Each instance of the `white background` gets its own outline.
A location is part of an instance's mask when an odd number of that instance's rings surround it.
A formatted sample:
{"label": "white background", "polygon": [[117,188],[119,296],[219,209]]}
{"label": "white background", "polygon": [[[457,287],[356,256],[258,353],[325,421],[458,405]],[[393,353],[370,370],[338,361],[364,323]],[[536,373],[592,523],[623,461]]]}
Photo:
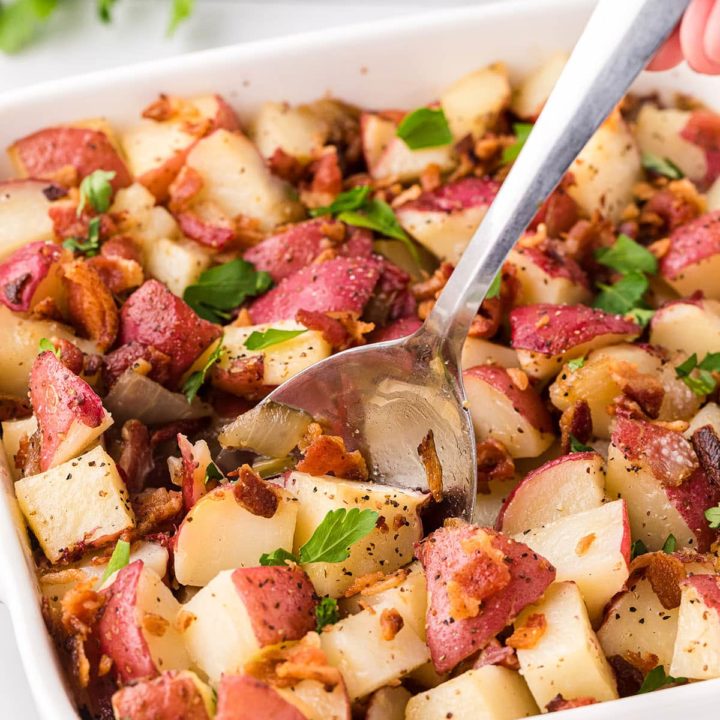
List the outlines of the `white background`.
{"label": "white background", "polygon": [[[170,39],[165,38],[170,0],[119,0],[115,10],[113,23],[105,27],[95,20],[95,0],[58,0],[61,6],[32,46],[15,56],[0,56],[0,92],[88,71],[246,41],[349,23],[426,11],[434,8],[478,3],[483,0],[299,0],[252,2],[244,0],[197,0],[196,14]],[[0,717],[9,720],[38,720],[15,644],[7,610],[0,604]],[[268,88],[268,97],[272,99],[272,88]]]}

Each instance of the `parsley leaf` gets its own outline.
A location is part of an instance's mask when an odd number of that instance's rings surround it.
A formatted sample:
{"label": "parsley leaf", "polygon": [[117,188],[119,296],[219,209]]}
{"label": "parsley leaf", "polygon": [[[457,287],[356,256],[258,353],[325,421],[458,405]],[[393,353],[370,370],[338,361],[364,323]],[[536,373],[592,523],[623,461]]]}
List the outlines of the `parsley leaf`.
{"label": "parsley leaf", "polygon": [[668,158],[661,157],[651,153],[642,153],[642,164],[645,169],[657,174],[662,175],[671,179],[680,179],[684,176],[682,171]]}
{"label": "parsley leaf", "polygon": [[6,53],[14,53],[19,51],[33,39],[42,23],[50,16],[57,6],[57,0],[16,0],[10,4],[6,3],[0,4],[0,50]]}
{"label": "parsley leaf", "polygon": [[708,353],[699,365],[699,368],[711,372],[720,372],[720,353]]}
{"label": "parsley leaf", "polygon": [[262,554],[259,561],[261,566],[282,566],[286,565],[286,561],[290,561],[298,563],[299,559],[292,553],[287,551],[282,548],[279,548],[269,553]]}
{"label": "parsley leaf", "polygon": [[369,199],[371,188],[369,185],[360,185],[339,194],[330,205],[310,210],[310,216],[315,217],[330,214],[335,215],[345,211],[357,210],[363,207]]}
{"label": "parsley leaf", "polygon": [[667,537],[662,547],[662,552],[670,554],[676,551],[677,547],[677,541],[674,535],[671,532]]}
{"label": "parsley leaf", "polygon": [[57,358],[61,358],[61,352],[60,348],[56,347],[49,339],[42,337],[39,342],[39,352],[49,351],[53,353]]}
{"label": "parsley leaf", "polygon": [[720,528],[720,506],[715,506],[705,510],[704,515],[711,529],[716,529]]}
{"label": "parsley leaf", "polygon": [[407,114],[399,124],[396,131],[397,137],[401,138],[411,150],[449,145],[453,139],[444,111],[440,109],[434,109],[423,107]]}
{"label": "parsley leaf", "polygon": [[183,385],[182,392],[186,395],[188,403],[192,403],[198,392],[206,380],[207,373],[213,365],[219,361],[224,350],[222,342],[222,337],[218,343],[206,362],[202,369],[191,373]]}
{"label": "parsley leaf", "polygon": [[281,343],[296,337],[306,332],[306,329],[292,330],[286,330],[270,328],[262,332],[256,331],[251,333],[245,341],[245,346],[250,350],[261,350],[276,344]]}
{"label": "parsley leaf", "polygon": [[329,597],[323,597],[315,608],[316,624],[316,628],[317,632],[321,632],[326,626],[334,624],[339,621],[339,616],[337,600]]}
{"label": "parsley leaf", "polygon": [[665,674],[663,666],[657,666],[651,670],[645,677],[641,686],[636,694],[642,694],[656,690],[666,685],[675,684],[686,683],[688,679],[680,677],[676,678]]}
{"label": "parsley leaf", "polygon": [[80,217],[87,203],[97,212],[100,213],[106,212],[109,208],[113,190],[110,183],[116,176],[116,171],[110,171],[96,170],[85,177],[82,181],[79,188],[80,196],[80,201],[77,208],[77,216]]}
{"label": "parsley leaf", "polygon": [[631,548],[631,560],[641,555],[648,553],[649,551],[645,543],[640,539],[633,541]]}
{"label": "parsley leaf", "polygon": [[205,473],[204,484],[207,485],[211,481],[222,481],[224,476],[217,466],[214,462],[210,462],[207,467]]}
{"label": "parsley leaf", "polygon": [[502,273],[501,271],[496,274],[487,291],[484,299],[491,299],[499,296],[501,289]]}
{"label": "parsley leaf", "polygon": [[515,143],[503,149],[501,160],[503,164],[508,164],[517,158],[525,143],[533,127],[531,123],[515,123],[513,126],[513,131],[516,137]]}
{"label": "parsley leaf", "polygon": [[571,434],[569,440],[570,438],[570,449],[571,453],[593,452],[594,450],[592,447],[580,442],[576,437]]}
{"label": "parsley leaf", "polygon": [[99,217],[95,217],[90,220],[88,224],[88,235],[87,240],[83,240],[73,237],[67,239],[62,243],[64,247],[76,253],[84,254],[87,257],[92,257],[97,255],[100,249],[100,233],[101,221]]}
{"label": "parsley leaf", "polygon": [[628,317],[642,327],[645,327],[650,321],[655,314],[655,310],[640,307],[636,307],[626,313],[626,317]]}
{"label": "parsley leaf", "polygon": [[130,553],[130,543],[123,540],[118,540],[110,559],[101,579],[101,584],[105,582],[112,574],[128,565]]}
{"label": "parsley leaf", "polygon": [[683,378],[688,376],[690,372],[696,368],[698,363],[697,354],[693,353],[689,358],[675,368],[677,377]]}
{"label": "parsley leaf", "polygon": [[349,549],[352,544],[364,537],[374,529],[379,516],[377,512],[369,509],[361,510],[354,508],[348,510],[341,508],[328,513],[309,539],[300,549],[299,555],[301,563],[328,562],[334,563],[346,560],[349,556]]}
{"label": "parsley leaf", "polygon": [[251,264],[238,258],[229,262],[212,268],[202,273],[196,283],[188,286],[185,290],[183,299],[199,316],[209,321],[221,324],[230,317],[228,311],[234,310],[248,298],[258,295],[268,290],[272,282],[269,273],[256,271]]}
{"label": "parsley leaf", "polygon": [[676,374],[694,394],[701,395],[706,395],[714,391],[717,386],[717,382],[711,373],[720,371],[720,353],[709,353],[699,364],[697,356],[694,352],[688,359],[675,368]]}
{"label": "parsley leaf", "polygon": [[573,372],[583,367],[586,359],[584,355],[580,357],[568,361],[567,365],[570,371]]}
{"label": "parsley leaf", "polygon": [[173,0],[172,5],[171,19],[168,28],[168,34],[169,36],[173,35],[179,25],[190,17],[195,8],[195,0]]}
{"label": "parsley leaf", "polygon": [[641,303],[643,296],[649,287],[649,283],[645,275],[639,272],[631,272],[612,285],[597,283],[602,292],[597,296],[593,305],[598,308],[610,313],[623,315],[633,310]]}
{"label": "parsley leaf", "polygon": [[599,248],[595,253],[595,257],[599,263],[625,274],[636,272],[642,272],[654,275],[658,269],[658,260],[651,252],[628,236],[621,233],[614,244],[610,247]]}
{"label": "parsley leaf", "polygon": [[97,13],[100,19],[103,23],[110,23],[112,20],[112,8],[118,0],[96,0]]}

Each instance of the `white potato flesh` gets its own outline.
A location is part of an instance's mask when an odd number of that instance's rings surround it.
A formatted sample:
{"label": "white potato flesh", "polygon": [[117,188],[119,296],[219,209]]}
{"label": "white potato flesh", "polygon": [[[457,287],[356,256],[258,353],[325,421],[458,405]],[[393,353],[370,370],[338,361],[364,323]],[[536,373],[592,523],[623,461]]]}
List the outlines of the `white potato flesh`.
{"label": "white potato flesh", "polygon": [[296,684],[286,688],[276,688],[277,692],[289,702],[299,709],[308,720],[351,720],[351,708],[349,699],[343,683],[332,686],[326,685],[317,680],[303,680]]}
{"label": "white potato flesh", "polygon": [[679,302],[670,304],[657,312],[652,321],[650,336],[650,342],[664,347],[672,351],[681,351],[689,355],[695,353],[700,360],[708,353],[720,352],[720,301],[709,299],[705,299],[697,302]]}
{"label": "white potato flesh", "polygon": [[493,125],[501,111],[510,104],[511,90],[507,69],[502,63],[496,63],[464,75],[442,93],[440,102],[455,140],[459,140],[468,134],[472,134],[475,138],[479,138]]}
{"label": "white potato flesh", "polygon": [[141,183],[135,183],[130,186],[119,190],[115,195],[111,209],[112,213],[122,214],[122,220],[119,226],[122,232],[129,235],[140,244],[141,248],[147,253],[154,242],[164,238],[175,239],[180,237],[180,230],[175,220],[165,207],[155,205],[155,197]]}
{"label": "white potato flesh", "polygon": [[113,459],[99,446],[81,456],[36,475],[23,478],[14,485],[20,508],[49,560],[56,563],[68,552],[84,544],[104,544],[110,542],[123,532],[134,527],[135,522],[126,488]]}
{"label": "white potato flesh", "polygon": [[[302,325],[293,321],[281,321],[276,323],[241,327],[226,326],[223,341],[224,352],[218,362],[218,368],[228,370],[236,361],[255,356],[263,356],[263,383],[272,386],[278,385],[310,366],[330,356],[333,348],[325,339],[320,331],[307,329]],[[289,331],[303,331],[300,335],[269,346],[262,350],[250,350],[244,345],[253,332],[262,333],[270,329]]]}
{"label": "white potato flesh", "polygon": [[666,609],[661,603],[650,582],[645,576],[632,581],[628,589],[613,600],[597,633],[598,638],[607,657],[619,656],[629,661],[634,657],[646,657],[652,654],[658,657],[657,664],[664,666],[666,672],[669,672],[677,628],[678,616],[678,608]]}
{"label": "white potato flesh", "polygon": [[412,208],[398,208],[396,214],[401,225],[410,235],[439,259],[457,264],[470,239],[487,212],[487,206],[482,205],[447,212]]}
{"label": "white potato flesh", "polygon": [[614,674],[603,654],[600,644],[591,626],[580,592],[573,582],[557,582],[549,587],[540,602],[525,609],[515,623],[515,628],[522,627],[532,615],[543,615],[546,623],[545,630],[533,647],[517,649],[517,654],[521,671],[538,706],[543,710],[559,693],[566,700],[589,697],[601,702],[618,698]]}
{"label": "white potato flesh", "polygon": [[267,102],[262,105],[254,122],[252,137],[260,152],[266,158],[270,158],[278,148],[289,155],[308,162],[324,144],[327,136],[327,126],[310,108],[303,106],[291,107],[287,103]]}
{"label": "white potato flesh", "polygon": [[415,695],[409,702],[406,709],[405,720],[433,720],[450,717],[454,720],[514,720],[518,718],[534,716],[538,712],[538,708],[524,680],[517,672],[495,665],[489,665],[476,669],[470,670],[429,690]]}
{"label": "white potato flesh", "polygon": [[385,526],[374,530],[351,547],[349,559],[339,563],[313,563],[303,566],[318,594],[339,598],[357,578],[373,572],[391,573],[413,560],[414,552],[413,545],[422,538],[422,525],[418,512],[429,496],[424,493],[368,483],[344,480],[329,476],[314,476],[300,472],[292,472],[287,479],[285,487],[298,498],[299,504],[293,549],[297,553],[330,511],[342,508],[348,510],[354,508],[375,510],[384,518]]}
{"label": "white potato flesh", "polygon": [[576,181],[567,191],[585,213],[589,215],[598,210],[606,217],[614,222],[619,221],[623,211],[633,198],[632,190],[636,182],[642,178],[642,169],[640,153],[632,133],[617,110],[601,125],[569,169]]}
{"label": "white potato flesh", "polygon": [[188,154],[186,165],[199,173],[203,180],[203,188],[197,196],[198,202],[207,201],[214,202],[230,219],[241,215],[259,220],[261,230],[270,231],[277,225],[301,218],[303,213],[301,206],[291,198],[291,187],[270,172],[254,144],[245,136],[220,129],[198,142]]}
{"label": "white potato flesh", "polygon": [[709,425],[713,428],[716,434],[720,435],[720,407],[717,403],[711,402],[703,406],[691,420],[687,429],[683,434],[689,440],[695,431],[704,426]]}
{"label": "white potato flesh", "polygon": [[463,370],[479,365],[488,364],[493,364],[508,368],[519,368],[519,363],[517,357],[517,353],[511,348],[498,344],[492,342],[483,338],[468,337],[464,344],[462,353],[461,366]]}
{"label": "white potato flesh", "polygon": [[73,420],[68,430],[64,433],[64,437],[52,457],[51,468],[62,464],[91,449],[102,440],[103,433],[113,424],[112,416],[105,410],[102,421],[94,428],[78,420]]}
{"label": "white potato flesh", "polygon": [[15,457],[19,450],[21,440],[25,437],[30,437],[37,429],[37,421],[34,415],[28,418],[17,420],[2,421],[2,439],[3,447],[7,459],[7,463],[14,480],[19,479],[21,475],[20,471],[15,464]]}
{"label": "white potato flesh", "polygon": [[128,166],[133,176],[138,177],[159,168],[178,154],[186,150],[196,140],[195,136],[183,129],[183,124],[178,122],[159,122],[148,119],[144,119],[136,126],[123,133],[121,140]]}
{"label": "white potato flesh", "polygon": [[682,137],[681,133],[692,115],[690,111],[673,108],[661,109],[650,103],[644,103],[636,119],[635,135],[641,151],[671,161],[688,177],[693,180],[700,180],[706,178],[708,167],[705,150]]}
{"label": "white potato flesh", "polygon": [[15,180],[17,181],[0,182],[0,260],[28,243],[53,239],[53,224],[48,214],[50,203],[42,191],[51,183],[32,180]]}
{"label": "white potato flesh", "polygon": [[519,117],[526,120],[533,120],[537,118],[560,75],[568,59],[568,54],[564,52],[559,52],[552,55],[533,71],[524,77],[513,93],[511,108],[514,113]]}
{"label": "white potato flesh", "polygon": [[[383,608],[374,607],[348,617],[331,626],[321,634],[321,644],[329,663],[339,669],[343,677],[351,700],[366,696],[379,688],[392,683],[429,660],[429,651],[425,643],[413,629],[410,623],[405,623],[392,639],[385,639],[381,622]],[[402,608],[395,608],[402,615]]]}
{"label": "white potato flesh", "polygon": [[521,476],[516,474],[515,478],[507,480],[491,480],[488,484],[488,488],[489,492],[478,492],[475,505],[473,509],[472,523],[481,526],[487,526],[494,527],[500,511],[506,499],[510,495]]}
{"label": "white potato flesh", "polygon": [[227,484],[211,491],[199,499],[186,515],[177,532],[174,554],[174,569],[176,578],[182,585],[201,586],[207,585],[220,571],[258,565],[261,555],[279,548],[292,548],[298,505],[297,501],[287,492],[279,488],[275,489],[279,497],[278,507],[273,517],[267,518],[253,514],[236,501],[232,486]]}
{"label": "white potato flesh", "polygon": [[605,470],[603,458],[598,454],[594,453],[590,455],[573,453],[538,469],[520,483],[504,511],[502,519],[502,531],[508,534],[515,534],[553,522],[565,517],[601,506],[604,499]]}
{"label": "white potato flesh", "polygon": [[372,694],[366,711],[365,720],[405,720],[405,710],[408,702],[412,696],[410,692],[400,685],[399,687],[387,687],[381,688]]}
{"label": "white potato flesh", "polygon": [[209,253],[198,244],[187,240],[175,240],[167,238],[161,238],[147,245],[144,264],[147,273],[167,286],[169,290],[177,296],[182,297],[186,288],[190,285],[196,283],[202,273],[209,268],[212,259]]}
{"label": "white potato flesh", "polygon": [[720,677],[720,616],[717,609],[720,592],[716,586],[712,598],[706,598],[692,584],[684,584],[682,589],[677,631],[670,669],[670,674],[674,677],[683,677],[693,679],[708,679]]}
{"label": "white potato flesh", "polygon": [[194,664],[206,674],[213,683],[219,681],[222,674],[241,673],[245,664],[260,648],[246,607],[237,591],[232,578],[233,570],[227,570],[217,574],[215,578],[182,607],[179,617],[187,650]]}
{"label": "white potato flesh", "polygon": [[556,581],[574,581],[582,594],[590,618],[594,621],[599,619],[607,602],[622,589],[629,573],[630,533],[623,499],[617,500],[594,509],[568,516],[542,527],[516,535],[514,539],[527,545],[556,567]]}

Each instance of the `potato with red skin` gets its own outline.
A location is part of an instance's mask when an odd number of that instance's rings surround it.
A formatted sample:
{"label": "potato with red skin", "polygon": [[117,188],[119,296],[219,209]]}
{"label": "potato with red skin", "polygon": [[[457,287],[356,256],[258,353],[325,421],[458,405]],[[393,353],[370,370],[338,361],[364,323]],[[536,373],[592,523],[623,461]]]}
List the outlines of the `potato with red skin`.
{"label": "potato with red skin", "polygon": [[698,291],[702,292],[708,298],[720,300],[720,284],[716,281],[720,270],[720,209],[705,214],[690,222],[675,229],[670,236],[670,248],[660,261],[660,273],[664,280],[681,295],[690,295]]}
{"label": "potato with red skin", "polygon": [[209,466],[212,462],[209,449],[206,441],[200,440],[193,444],[182,433],[178,433],[177,440],[181,455],[179,466],[182,485],[183,505],[186,512],[190,510],[201,497],[207,494],[208,490],[206,473]]}
{"label": "potato with red skin", "polygon": [[422,321],[415,317],[405,317],[394,321],[387,326],[374,330],[369,336],[370,342],[383,342],[402,338],[411,335],[419,329],[422,325]]}
{"label": "potato with red skin", "polygon": [[60,288],[60,262],[66,254],[60,245],[41,241],[28,244],[16,251],[0,264],[0,301],[15,312],[29,312],[37,302],[51,296],[57,302]]}
{"label": "potato with red skin", "polygon": [[544,381],[560,371],[562,364],[571,359],[583,356],[593,349],[635,339],[642,331],[639,325],[621,317],[582,305],[557,305],[540,303],[516,308],[510,312],[511,345],[517,352],[521,368],[533,378]]}
{"label": "potato with red skin", "polygon": [[523,388],[518,386],[507,369],[487,363],[463,371],[463,379],[477,439],[481,441],[492,439],[499,441],[505,446],[512,457],[538,457],[554,442],[553,422],[537,391],[528,384]]}
{"label": "potato with red skin", "polygon": [[[123,687],[113,694],[112,699],[113,710],[116,718],[135,720],[212,720],[206,699],[200,689],[202,682],[190,671],[172,671],[163,672],[158,678]],[[204,687],[205,692],[209,695],[211,689]]]}
{"label": "potato with red skin", "polygon": [[275,720],[307,720],[305,715],[296,707],[281,696],[275,688],[249,675],[224,675],[218,686],[217,712],[214,720],[256,720],[260,715]]}
{"label": "potato with red skin", "polygon": [[429,597],[429,604],[426,620],[427,640],[435,669],[441,673],[452,669],[461,661],[484,647],[528,605],[536,601],[555,578],[555,571],[551,564],[523,544],[512,540],[488,528],[466,525],[438,529],[417,545],[416,554],[425,571]]}
{"label": "potato with red skin", "polygon": [[8,150],[9,155],[19,174],[23,177],[30,177],[51,180],[55,180],[70,167],[75,171],[78,182],[96,170],[115,172],[115,176],[110,182],[114,191],[130,185],[132,181],[126,165],[106,133],[100,130],[85,127],[57,126],[43,129],[17,140]]}
{"label": "potato with red skin", "polygon": [[681,351],[689,355],[695,353],[700,360],[708,353],[720,352],[720,301],[705,298],[692,297],[667,303],[654,313],[650,326],[650,342],[672,351]]}
{"label": "potato with red skin", "polygon": [[609,497],[621,497],[626,500],[633,538],[642,540],[650,550],[660,550],[669,534],[674,534],[679,548],[688,547],[704,552],[718,539],[718,532],[710,528],[704,514],[705,509],[720,503],[720,488],[711,482],[700,467],[693,447],[680,433],[650,422],[617,417],[609,448],[606,490]]}
{"label": "potato with red skin", "polygon": [[176,621],[181,606],[156,573],[145,567],[142,560],[136,560],[120,570],[112,583],[102,591],[106,599],[103,614],[95,628],[102,652],[113,660],[115,670],[123,683],[156,677],[164,670],[186,670],[190,664]]}
{"label": "potato with red skin", "polygon": [[299,310],[325,312],[339,312],[346,311],[360,314],[371,296],[380,276],[382,264],[374,258],[353,258],[337,257],[319,264],[307,266],[283,280],[274,288],[253,302],[249,309],[253,325],[295,318]]}
{"label": "potato with red skin", "polygon": [[185,302],[170,292],[166,287],[156,280],[148,280],[132,294],[122,308],[120,319],[119,341],[121,345],[134,342],[153,347],[169,356],[168,383],[173,386],[178,382],[183,374],[212,342],[220,336],[221,331],[219,327],[197,316]]}
{"label": "potato with red skin", "polygon": [[[372,250],[372,236],[367,230],[345,226],[340,222],[329,217],[311,220],[300,223],[267,238],[244,253],[243,259],[253,264],[256,270],[268,272],[276,283],[309,265],[327,248],[335,248],[339,255],[351,257],[370,257]],[[345,238],[341,245],[332,239],[335,234]]]}
{"label": "potato with red skin", "polygon": [[112,419],[103,406],[101,399],[86,382],[69,370],[53,352],[45,351],[37,356],[30,374],[30,398],[38,424],[41,438],[40,467],[42,471],[64,462],[81,453],[112,424]]}

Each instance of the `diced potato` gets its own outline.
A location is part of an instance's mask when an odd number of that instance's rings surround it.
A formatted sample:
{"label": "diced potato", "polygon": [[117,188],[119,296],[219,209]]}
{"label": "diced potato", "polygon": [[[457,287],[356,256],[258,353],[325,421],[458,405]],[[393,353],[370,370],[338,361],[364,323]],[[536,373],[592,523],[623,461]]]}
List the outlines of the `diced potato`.
{"label": "diced potato", "polygon": [[327,125],[307,106],[290,107],[287,103],[267,102],[262,105],[254,123],[253,138],[261,154],[266,158],[270,158],[276,150],[280,149],[286,153],[303,161],[311,159],[313,153],[324,145],[327,135]]}
{"label": "diced potato", "polygon": [[402,686],[396,687],[385,687],[378,690],[372,695],[369,702],[365,720],[404,720],[406,706],[411,697],[411,693]]}
{"label": "diced potato", "polygon": [[487,665],[477,669],[470,670],[428,691],[420,693],[412,698],[407,705],[405,716],[406,720],[434,720],[450,717],[454,720],[514,720],[535,715],[538,710],[525,682],[517,672],[495,665]]}
{"label": "diced potato", "polygon": [[134,184],[117,192],[110,210],[114,213],[123,215],[120,227],[121,231],[129,235],[138,242],[145,252],[148,252],[154,242],[161,239],[176,239],[180,237],[180,229],[172,216],[165,207],[155,205],[155,198],[149,190],[139,183]]}
{"label": "diced potato", "polygon": [[511,109],[518,117],[529,120],[535,120],[538,116],[558,79],[568,59],[568,52],[558,52],[549,57],[531,73],[525,76],[513,94]]}
{"label": "diced potato", "polygon": [[480,338],[468,337],[463,346],[461,366],[463,370],[469,369],[478,365],[489,364],[495,364],[505,368],[519,368],[519,363],[516,352],[511,348]]}
{"label": "diced potato", "polygon": [[53,225],[48,213],[50,204],[42,190],[48,186],[47,182],[32,180],[20,180],[0,183],[0,257],[5,257],[28,243],[53,239]]}
{"label": "diced potato", "polygon": [[146,248],[144,265],[148,274],[165,284],[175,295],[182,297],[185,290],[189,285],[196,283],[199,277],[211,264],[211,257],[199,244],[186,240],[174,240],[167,238],[160,238],[148,244]]}
{"label": "diced potato", "polygon": [[603,654],[599,642],[592,629],[581,595],[575,584],[571,582],[562,582],[551,585],[540,602],[525,609],[515,623],[516,630],[527,624],[532,615],[544,616],[545,628],[533,646],[516,649],[522,673],[538,706],[543,710],[559,693],[566,701],[581,698],[592,698],[600,702],[618,698],[614,674]]}
{"label": "diced potato", "polygon": [[299,505],[293,548],[295,552],[308,540],[329,511],[341,508],[350,509],[354,507],[375,510],[384,518],[384,527],[375,529],[367,536],[352,546],[349,558],[342,563],[314,563],[304,566],[319,595],[341,596],[357,577],[379,571],[390,573],[413,560],[413,544],[422,538],[422,525],[418,512],[429,496],[424,493],[368,483],[344,480],[328,476],[315,477],[301,472],[292,472],[286,481],[286,487],[298,497]]}
{"label": "diced potato", "polygon": [[135,523],[126,488],[114,462],[101,446],[40,474],[23,478],[14,485],[19,505],[48,559],[56,563],[67,554],[85,545],[102,545],[111,542],[121,533],[134,527]]}
{"label": "diced potato", "polygon": [[30,437],[37,429],[37,421],[34,415],[28,418],[17,420],[10,420],[2,422],[2,441],[7,460],[7,462],[14,479],[17,480],[20,476],[20,471],[15,465],[14,459],[19,449],[20,442],[24,436]]}

